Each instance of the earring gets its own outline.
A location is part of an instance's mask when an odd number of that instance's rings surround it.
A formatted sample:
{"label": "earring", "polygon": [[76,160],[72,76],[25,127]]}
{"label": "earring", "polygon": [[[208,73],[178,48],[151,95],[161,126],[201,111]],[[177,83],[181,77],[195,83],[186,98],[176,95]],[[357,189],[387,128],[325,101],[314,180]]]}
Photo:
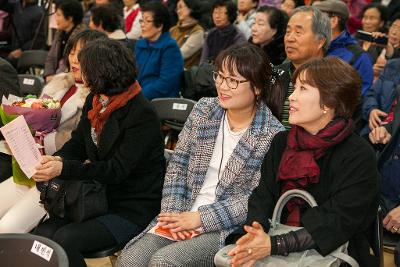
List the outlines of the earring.
{"label": "earring", "polygon": [[323,114],[327,114],[327,111],[325,110],[323,110]]}

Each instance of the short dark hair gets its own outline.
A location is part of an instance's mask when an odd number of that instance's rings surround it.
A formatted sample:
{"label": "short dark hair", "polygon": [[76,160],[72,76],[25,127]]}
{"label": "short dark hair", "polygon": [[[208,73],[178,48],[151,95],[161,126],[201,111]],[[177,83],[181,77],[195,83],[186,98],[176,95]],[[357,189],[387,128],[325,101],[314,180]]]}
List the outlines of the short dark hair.
{"label": "short dark hair", "polygon": [[170,15],[168,10],[162,3],[158,2],[148,2],[141,7],[142,14],[145,12],[151,12],[153,15],[153,23],[155,27],[161,27],[162,25],[162,32],[168,32],[171,26],[171,21]]}
{"label": "short dark hair", "polygon": [[297,79],[300,79],[302,83],[308,84],[318,89],[320,94],[320,105],[335,109],[335,117],[351,118],[359,102],[362,82],[360,77],[356,71],[349,64],[338,58],[328,56],[328,57],[310,60],[297,68],[292,77],[292,82],[295,83]]}
{"label": "short dark hair", "polygon": [[85,85],[89,87],[92,93],[97,94],[104,94],[108,96],[119,94],[127,90],[129,86],[135,82],[137,75],[137,70],[134,57],[133,52],[120,42],[116,40],[106,39],[100,39],[88,43],[79,53],[78,57],[81,67],[82,75]]}
{"label": "short dark hair", "polygon": [[388,11],[387,7],[384,6],[378,3],[371,3],[365,6],[364,7],[361,12],[361,17],[363,17],[365,12],[369,9],[374,8],[378,10],[380,14],[380,18],[384,23],[385,25],[388,20],[389,14],[388,16]]}
{"label": "short dark hair", "polygon": [[391,24],[393,24],[396,20],[400,20],[400,12],[395,13],[392,17]]}
{"label": "short dark hair", "polygon": [[276,38],[280,37],[284,35],[286,31],[288,20],[289,19],[285,12],[275,7],[269,6],[262,6],[257,9],[257,13],[261,12],[267,14],[269,19],[268,23],[272,29],[276,29],[276,34],[272,37]]}
{"label": "short dark hair", "polygon": [[104,39],[108,38],[107,35],[98,31],[91,30],[87,29],[84,30],[70,37],[65,47],[64,54],[64,60],[68,70],[70,67],[69,61],[68,57],[71,52],[75,49],[76,45],[77,45],[79,41],[82,49],[88,42],[90,42],[94,40],[104,38]]}
{"label": "short dark hair", "polygon": [[72,17],[72,18],[74,25],[77,25],[81,23],[83,18],[83,10],[82,6],[80,2],[76,0],[62,0],[56,3],[56,10],[60,9],[63,13],[64,17],[67,18]]}
{"label": "short dark hair", "polygon": [[237,17],[237,11],[238,13],[237,6],[230,0],[216,0],[213,5],[212,7],[212,11],[214,11],[215,8],[222,7],[226,7],[227,11],[228,19],[231,24],[234,23]]}
{"label": "short dark hair", "polygon": [[118,29],[121,29],[121,19],[119,15],[118,16],[118,11],[114,6],[110,4],[105,4],[107,5],[102,5],[94,7],[91,11],[91,19],[94,24],[98,27],[101,25],[103,29],[107,32],[113,32]]}
{"label": "short dark hair", "polygon": [[200,19],[202,14],[201,13],[201,9],[202,9],[198,0],[183,0],[183,1],[185,4],[190,10],[190,16],[195,19],[198,20]]}
{"label": "short dark hair", "polygon": [[260,89],[260,93],[258,101],[264,102],[269,108],[275,117],[280,119],[282,111],[283,96],[283,90],[278,78],[273,69],[268,57],[262,49],[250,43],[231,45],[228,49],[222,51],[217,57],[215,61],[215,65],[218,70],[226,69],[230,74],[234,75],[236,70],[242,76],[250,82],[251,87],[254,93],[256,88]]}

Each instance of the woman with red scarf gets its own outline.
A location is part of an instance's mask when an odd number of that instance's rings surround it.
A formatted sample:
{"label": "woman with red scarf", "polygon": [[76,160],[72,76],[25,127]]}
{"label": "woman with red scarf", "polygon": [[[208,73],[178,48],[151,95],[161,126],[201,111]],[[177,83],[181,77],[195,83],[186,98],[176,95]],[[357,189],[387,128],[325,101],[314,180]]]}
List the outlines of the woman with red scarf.
{"label": "woman with red scarf", "polygon": [[[298,68],[292,78],[296,88],[289,98],[290,104],[289,121],[292,125],[291,131],[278,133],[273,140],[262,166],[260,184],[253,192],[249,200],[247,221],[241,234],[228,237],[227,244],[238,238],[236,247],[229,252],[232,266],[251,266],[258,260],[273,254],[285,256],[292,252],[299,252],[314,248],[324,257],[349,240],[349,253],[362,266],[374,266],[374,259],[370,257],[367,233],[377,214],[377,168],[374,153],[365,140],[353,133],[353,123],[351,118],[360,96],[361,79],[349,65],[334,57],[329,57],[311,61]],[[289,201],[282,214],[282,224],[304,227],[299,230],[276,236],[267,235],[270,225],[268,219],[272,217],[273,210],[278,199],[282,194],[291,189],[300,189],[309,192],[315,199],[319,206],[311,208],[303,201],[296,198]]]}
{"label": "woman with red scarf", "polygon": [[35,233],[52,239],[62,246],[67,254],[70,266],[78,267],[86,265],[82,253],[94,251],[117,245],[123,245],[143,230],[147,224],[159,213],[165,165],[163,140],[157,115],[149,102],[142,94],[140,84],[136,81],[137,71],[133,54],[126,46],[115,40],[103,39],[88,43],[80,52],[78,57],[85,86],[90,88],[90,93],[86,99],[78,125],[71,138],[63,147],[52,156],[44,156],[33,178],[37,182],[46,182],[56,177],[63,180],[95,180],[105,186],[107,191],[108,210],[107,214],[77,223],[54,215],[39,225]]}

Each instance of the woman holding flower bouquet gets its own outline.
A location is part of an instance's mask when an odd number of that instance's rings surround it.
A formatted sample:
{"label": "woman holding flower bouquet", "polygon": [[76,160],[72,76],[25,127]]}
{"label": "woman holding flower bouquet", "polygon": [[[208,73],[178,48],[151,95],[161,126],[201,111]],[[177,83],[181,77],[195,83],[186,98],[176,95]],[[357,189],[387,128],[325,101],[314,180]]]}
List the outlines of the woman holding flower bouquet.
{"label": "woman holding flower bouquet", "polygon": [[[94,31],[86,30],[70,38],[66,46],[65,56],[65,60],[70,70],[68,73],[61,73],[55,76],[53,80],[43,88],[42,96],[46,95],[61,103],[61,118],[60,125],[52,132],[45,135],[41,134],[41,142],[47,155],[51,155],[63,146],[66,141],[70,139],[71,133],[76,127],[78,123],[86,97],[89,93],[89,89],[83,86],[82,81],[79,62],[77,59],[79,52],[88,42],[101,38],[107,38],[105,34]],[[13,176],[0,184],[0,233],[7,233],[16,232],[21,233],[28,232],[33,229],[44,215],[45,211],[39,203],[39,193],[36,188],[14,183]]]}
{"label": "woman holding flower bouquet", "polygon": [[72,138],[53,156],[43,156],[42,162],[32,179],[38,182],[45,182],[57,177],[62,180],[94,180],[106,186],[107,193],[108,209],[107,214],[79,222],[75,222],[53,216],[38,226],[35,233],[52,239],[62,246],[68,255],[70,266],[86,266],[82,253],[102,249],[119,244],[123,244],[142,231],[154,216],[159,212],[165,165],[163,140],[158,117],[151,105],[141,92],[141,88],[136,80],[137,74],[133,53],[118,41],[112,40],[99,40],[89,44],[82,49],[78,57],[82,68],[82,77],[85,84],[91,91],[84,104],[81,118],[76,130],[72,132]]}

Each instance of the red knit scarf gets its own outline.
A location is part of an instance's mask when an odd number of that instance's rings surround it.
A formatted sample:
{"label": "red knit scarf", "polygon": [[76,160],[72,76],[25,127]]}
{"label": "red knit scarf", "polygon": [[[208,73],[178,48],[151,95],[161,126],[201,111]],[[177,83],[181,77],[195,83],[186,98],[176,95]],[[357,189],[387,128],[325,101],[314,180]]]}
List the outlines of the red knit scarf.
{"label": "red knit scarf", "polygon": [[95,131],[98,141],[104,125],[107,120],[111,114],[111,113],[120,108],[126,105],[126,103],[137,95],[141,90],[141,88],[138,82],[133,83],[126,91],[117,95],[110,96],[108,100],[108,104],[104,112],[100,113],[103,107],[100,101],[100,95],[94,95],[92,102],[92,109],[88,113],[88,119],[90,120],[91,124]]}
{"label": "red knit scarf", "polygon": [[[281,160],[277,177],[278,181],[283,181],[283,186],[280,194],[292,189],[304,189],[310,184],[315,184],[319,182],[320,170],[316,160],[320,158],[325,154],[326,150],[341,142],[353,132],[353,125],[352,120],[336,119],[328,124],[325,128],[320,131],[314,136],[299,126],[293,126],[288,135],[287,146]],[[294,226],[300,226],[300,206],[304,204],[303,200],[297,198],[288,202],[287,207],[289,213],[286,224]]]}

